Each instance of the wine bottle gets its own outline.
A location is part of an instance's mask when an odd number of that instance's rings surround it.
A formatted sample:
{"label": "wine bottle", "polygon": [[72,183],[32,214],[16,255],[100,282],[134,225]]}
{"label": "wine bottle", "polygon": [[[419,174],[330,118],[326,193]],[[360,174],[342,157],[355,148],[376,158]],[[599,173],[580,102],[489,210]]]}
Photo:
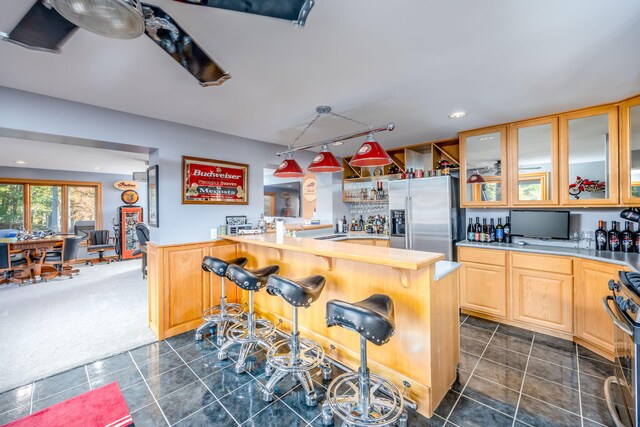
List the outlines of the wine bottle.
{"label": "wine bottle", "polygon": [[470,241],[474,241],[475,235],[473,223],[473,219],[471,218],[469,218],[469,224],[467,228],[467,240]]}
{"label": "wine bottle", "polygon": [[362,215],[360,215],[359,224],[359,230],[357,231],[364,231],[364,224],[365,226],[364,221]]}
{"label": "wine bottle", "polygon": [[598,223],[598,227],[595,231],[595,244],[596,250],[607,250],[607,233],[605,229],[605,222],[599,219]]}
{"label": "wine bottle", "polygon": [[511,243],[511,238],[510,221],[510,217],[508,216],[507,215],[506,220],[504,227],[504,239],[505,243]]}
{"label": "wine bottle", "polygon": [[609,251],[616,252],[620,251],[620,234],[617,228],[617,221],[612,221],[612,229],[608,233],[608,245]]}
{"label": "wine bottle", "polygon": [[634,235],[634,249],[636,253],[640,253],[640,226],[639,226]]}
{"label": "wine bottle", "polygon": [[483,223],[481,231],[481,242],[485,243],[488,242],[487,234],[488,230],[486,222],[486,218],[483,218]]}
{"label": "wine bottle", "polygon": [[480,242],[481,226],[479,221],[479,217],[476,217],[476,222],[474,232],[474,241],[476,242]]}
{"label": "wine bottle", "polygon": [[495,233],[496,241],[500,243],[504,243],[504,228],[501,222],[501,218],[498,218],[498,224],[496,227]]}
{"label": "wine bottle", "polygon": [[496,238],[495,227],[493,218],[491,218],[488,232],[489,232],[489,243],[491,243],[495,242]]}
{"label": "wine bottle", "polygon": [[634,251],[634,238],[633,233],[630,228],[630,222],[625,220],[625,229],[621,232],[620,236],[621,246],[622,252],[629,253]]}

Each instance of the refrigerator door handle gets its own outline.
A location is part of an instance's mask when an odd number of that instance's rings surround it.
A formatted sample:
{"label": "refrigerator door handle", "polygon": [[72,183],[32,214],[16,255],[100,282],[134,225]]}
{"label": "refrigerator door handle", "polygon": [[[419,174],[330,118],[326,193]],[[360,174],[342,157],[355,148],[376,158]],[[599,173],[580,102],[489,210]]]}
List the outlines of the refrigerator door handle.
{"label": "refrigerator door handle", "polygon": [[410,224],[409,215],[409,196],[405,196],[405,219],[404,217],[405,223],[405,249],[409,249]]}
{"label": "refrigerator door handle", "polygon": [[412,196],[408,195],[407,198],[407,204],[406,208],[407,216],[407,249],[412,250],[413,248],[413,243],[412,238],[413,240],[412,231],[413,222],[412,215]]}

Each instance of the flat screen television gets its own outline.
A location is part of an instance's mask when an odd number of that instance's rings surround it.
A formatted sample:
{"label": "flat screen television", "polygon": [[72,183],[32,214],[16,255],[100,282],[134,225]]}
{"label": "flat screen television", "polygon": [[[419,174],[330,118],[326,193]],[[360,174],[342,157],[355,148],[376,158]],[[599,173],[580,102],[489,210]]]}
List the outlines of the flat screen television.
{"label": "flat screen television", "polygon": [[514,236],[544,239],[550,239],[569,240],[570,236],[570,211],[532,210],[510,210],[510,217],[511,235]]}

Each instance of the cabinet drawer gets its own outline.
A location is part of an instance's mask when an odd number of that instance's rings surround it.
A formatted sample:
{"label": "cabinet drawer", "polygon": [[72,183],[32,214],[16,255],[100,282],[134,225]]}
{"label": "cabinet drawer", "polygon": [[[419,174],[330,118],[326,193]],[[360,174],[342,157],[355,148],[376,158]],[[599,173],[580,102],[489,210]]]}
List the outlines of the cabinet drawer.
{"label": "cabinet drawer", "polygon": [[486,249],[463,247],[458,247],[458,255],[459,261],[470,262],[501,266],[506,266],[506,252],[500,250]]}
{"label": "cabinet drawer", "polygon": [[565,257],[549,256],[534,254],[512,253],[512,267],[517,268],[521,268],[533,270],[539,270],[547,272],[551,272],[569,275],[573,274],[572,261],[572,257]]}

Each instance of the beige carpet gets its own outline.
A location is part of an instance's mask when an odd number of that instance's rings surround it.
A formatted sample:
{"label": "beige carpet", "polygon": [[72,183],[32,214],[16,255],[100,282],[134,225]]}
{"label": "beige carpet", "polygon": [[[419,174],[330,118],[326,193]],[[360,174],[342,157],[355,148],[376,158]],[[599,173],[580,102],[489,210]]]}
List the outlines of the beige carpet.
{"label": "beige carpet", "polygon": [[81,273],[72,279],[58,278],[49,281],[20,286],[12,284],[0,286],[0,392],[14,388],[65,370],[157,340],[147,325],[147,293],[146,280],[142,279],[139,260],[133,260],[93,266],[80,266]]}

